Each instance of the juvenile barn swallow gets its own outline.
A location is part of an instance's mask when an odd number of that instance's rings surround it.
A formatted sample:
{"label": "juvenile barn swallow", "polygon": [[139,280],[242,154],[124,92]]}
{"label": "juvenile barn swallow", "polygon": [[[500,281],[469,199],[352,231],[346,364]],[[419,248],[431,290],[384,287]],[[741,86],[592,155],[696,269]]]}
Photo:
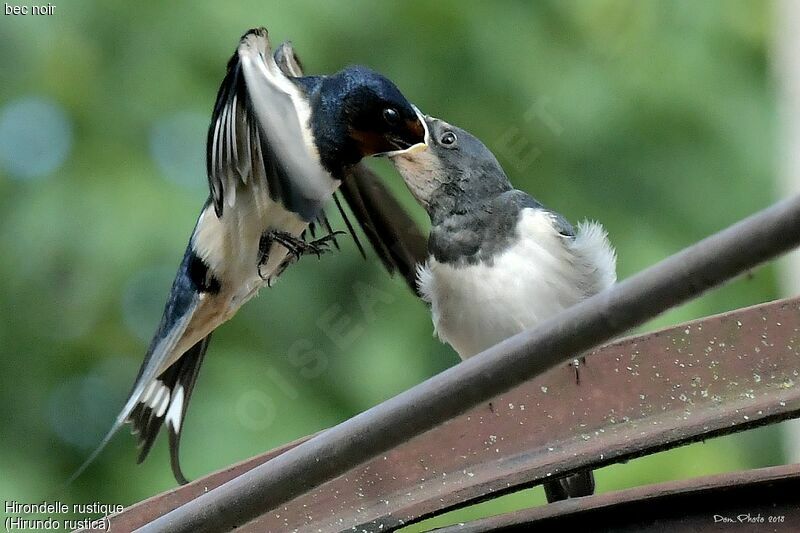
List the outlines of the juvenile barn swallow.
{"label": "juvenile barn swallow", "polygon": [[[616,280],[616,255],[602,226],[593,222],[582,222],[576,230],[563,216],[545,207],[531,196],[513,187],[497,160],[484,144],[467,132],[438,119],[426,117],[429,136],[427,150],[393,154],[392,160],[412,194],[427,212],[432,224],[427,262],[418,269],[419,292],[430,305],[435,330],[441,340],[451,345],[464,360],[613,285]],[[594,478],[589,470],[544,484],[548,501],[591,494],[594,490]]]}
{"label": "juvenile barn swallow", "polygon": [[[160,324],[151,343],[127,401],[106,437],[73,477],[77,477],[126,421],[131,423],[140,445],[139,463],[146,457],[162,425],[168,428],[172,470],[179,483],[186,483],[178,458],[181,429],[188,403],[212,333],[263,287],[271,284],[292,263],[307,254],[321,255],[335,239],[322,207],[344,181],[343,194],[386,266],[412,277],[415,251],[424,240],[413,236],[409,244],[401,242],[405,228],[393,229],[389,219],[401,208],[376,178],[357,164],[365,156],[399,153],[422,145],[427,131],[422,116],[389,79],[365,67],[351,66],[331,76],[302,76],[300,65],[289,44],[282,45],[273,56],[265,28],[247,31],[227,66],[227,73],[218,92],[207,137],[207,174],[211,193],[200,214],[172,286]],[[317,240],[307,240],[306,231],[313,232],[321,227],[328,233]]]}

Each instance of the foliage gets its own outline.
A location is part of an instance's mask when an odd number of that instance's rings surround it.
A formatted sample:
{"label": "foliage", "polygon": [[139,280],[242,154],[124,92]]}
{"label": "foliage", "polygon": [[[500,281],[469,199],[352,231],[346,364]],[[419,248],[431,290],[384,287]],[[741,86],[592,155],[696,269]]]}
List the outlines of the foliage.
{"label": "foliage", "polygon": [[[30,132],[12,121],[4,138],[0,127],[0,346],[2,498],[28,502],[57,497],[73,502],[131,503],[173,486],[164,442],[144,465],[137,467],[131,437],[118,436],[94,466],[61,496],[57,488],[101,438],[124,399],[158,318],[172,277],[207,191],[204,173],[204,131],[225,64],[241,33],[249,27],[267,25],[275,41],[291,38],[310,72],[332,72],[349,63],[363,63],[388,75],[423,110],[473,131],[496,152],[515,184],[574,221],[589,217],[604,222],[618,250],[621,279],[771,202],[775,197],[776,103],[768,62],[771,5],[759,2],[638,2],[618,0],[518,2],[271,2],[106,2],[85,0],[59,4],[51,17],[0,17],[0,123],[13,106],[32,101],[67,119],[67,132],[33,120]],[[184,469],[197,476],[341,421],[457,362],[454,352],[434,339],[428,311],[400,283],[385,276],[373,255],[366,264],[348,241],[339,255],[301,262],[216,334],[192,403],[183,439]],[[778,432],[764,429],[752,435],[722,439],[607,469],[599,474],[599,490],[784,461],[777,449]],[[776,298],[775,272],[767,268],[659,319],[652,327]],[[52,142],[70,147],[60,164],[28,176],[8,163],[25,156],[30,164],[47,155]],[[425,218],[388,166],[375,165],[421,221]],[[523,495],[481,505],[481,513],[494,513],[534,502]],[[19,138],[27,153],[10,148]]]}

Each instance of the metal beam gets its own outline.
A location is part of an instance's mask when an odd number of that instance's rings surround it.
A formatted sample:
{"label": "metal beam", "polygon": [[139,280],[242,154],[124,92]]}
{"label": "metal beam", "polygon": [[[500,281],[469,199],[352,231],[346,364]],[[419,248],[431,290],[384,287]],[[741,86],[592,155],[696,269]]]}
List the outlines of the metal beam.
{"label": "metal beam", "polygon": [[377,456],[516,386],[577,354],[590,349],[659,314],[800,244],[800,198],[793,198],[770,207],[672,256],[658,264],[571,308],[534,329],[520,334],[307,441],[144,526],[143,531],[192,532],[199,531],[223,531],[240,526],[261,515]]}
{"label": "metal beam", "polygon": [[[800,414],[800,358],[800,298],[754,306],[621,340],[590,353],[578,387],[569,368],[556,368],[409,441],[270,512],[244,527],[254,531],[302,531],[333,532],[354,527],[359,531],[385,531],[449,509],[540,482],[559,473],[618,461]],[[230,468],[130,508],[110,519],[112,529],[130,531],[282,452],[284,448]]]}
{"label": "metal beam", "polygon": [[696,532],[737,530],[741,531],[794,532],[800,530],[800,465],[787,465],[732,473],[654,485],[559,502],[550,505],[487,518],[434,530],[438,533],[479,533],[501,531],[572,531],[658,533],[669,531],[689,531]]}

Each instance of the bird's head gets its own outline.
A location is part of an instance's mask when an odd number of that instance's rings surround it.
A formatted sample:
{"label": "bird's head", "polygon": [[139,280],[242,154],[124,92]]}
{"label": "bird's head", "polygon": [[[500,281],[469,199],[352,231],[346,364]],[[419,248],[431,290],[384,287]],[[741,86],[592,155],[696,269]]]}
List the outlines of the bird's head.
{"label": "bird's head", "polygon": [[501,166],[491,151],[478,139],[468,132],[437,118],[424,116],[428,133],[425,150],[412,150],[391,154],[392,161],[414,197],[434,219],[435,213],[444,213],[465,208],[468,203],[478,203],[483,199],[512,188]]}
{"label": "bird's head", "polygon": [[363,157],[378,155],[392,155],[424,147],[427,135],[426,125],[422,114],[413,106],[390,80],[380,74],[365,67],[351,66],[324,80],[319,95],[319,109],[325,120],[317,124],[318,142],[332,144],[327,151],[335,153],[343,166],[355,164]]}

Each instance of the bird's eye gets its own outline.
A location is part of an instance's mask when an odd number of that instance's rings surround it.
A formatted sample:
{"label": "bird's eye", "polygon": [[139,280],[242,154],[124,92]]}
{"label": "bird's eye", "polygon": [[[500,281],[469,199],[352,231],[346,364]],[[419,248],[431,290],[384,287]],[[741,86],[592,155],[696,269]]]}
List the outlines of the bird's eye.
{"label": "bird's eye", "polygon": [[440,139],[440,143],[444,145],[451,145],[455,143],[457,139],[456,135],[452,132],[451,131],[447,131],[442,135]]}
{"label": "bird's eye", "polygon": [[383,117],[386,123],[390,125],[396,125],[399,121],[399,115],[397,111],[393,108],[387,108],[383,110]]}

